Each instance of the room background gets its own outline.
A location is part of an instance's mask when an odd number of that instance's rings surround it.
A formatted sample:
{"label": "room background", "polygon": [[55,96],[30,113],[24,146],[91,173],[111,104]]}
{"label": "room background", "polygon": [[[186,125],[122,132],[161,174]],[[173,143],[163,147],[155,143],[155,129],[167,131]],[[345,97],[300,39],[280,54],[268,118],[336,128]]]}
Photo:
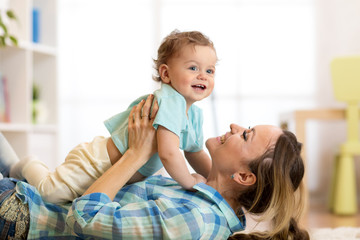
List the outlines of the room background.
{"label": "room background", "polygon": [[[335,100],[331,83],[330,62],[334,57],[360,54],[360,1],[356,0],[134,0],[0,0],[0,10],[5,6],[13,7],[19,12],[19,25],[12,24],[11,29],[19,29],[20,47],[0,49],[0,73],[9,78],[11,123],[1,122],[0,129],[20,153],[35,153],[53,169],[64,160],[65,156],[73,147],[98,135],[109,136],[102,121],[125,109],[138,96],[150,93],[160,86],[152,80],[154,58],[162,39],[176,28],[181,31],[198,30],[209,36],[214,43],[219,60],[216,71],[215,88],[210,97],[196,104],[204,109],[204,139],[221,135],[228,131],[231,122],[247,127],[262,124],[281,125],[282,116],[297,110],[328,108],[342,108],[346,105]],[[345,121],[308,121],[306,126],[307,166],[307,182],[312,198],[322,203],[327,200],[331,180],[334,158],[339,146],[346,138]],[[42,109],[43,117],[36,125],[31,123],[32,82],[39,82],[44,104]],[[31,43],[31,9],[40,5],[40,44]],[[356,162],[357,182],[360,182],[360,164],[357,157]],[[294,130],[294,121],[289,121],[290,130]],[[360,200],[360,184],[358,190]]]}
{"label": "room background", "polygon": [[[229,124],[234,122],[247,127],[259,124],[280,124],[282,114],[296,110],[346,106],[333,98],[329,63],[335,57],[341,55],[352,55],[360,53],[360,2],[356,0],[219,0],[139,0],[129,1],[61,0],[59,4],[59,42],[60,137],[61,160],[66,155],[67,151],[80,142],[91,140],[94,135],[108,135],[102,122],[114,114],[125,109],[130,102],[139,95],[150,93],[159,86],[150,78],[154,72],[152,68],[152,59],[156,57],[156,51],[162,39],[174,29],[185,30],[200,30],[211,38],[215,45],[219,59],[216,72],[215,89],[211,97],[198,103],[204,110],[205,119],[204,126],[205,137],[217,136],[229,130]],[[313,196],[323,200],[327,198],[331,176],[333,159],[339,144],[345,140],[345,123],[341,121],[319,122],[310,120],[307,125],[308,167],[307,176],[310,190]],[[360,177],[359,165],[357,162],[357,176]]]}

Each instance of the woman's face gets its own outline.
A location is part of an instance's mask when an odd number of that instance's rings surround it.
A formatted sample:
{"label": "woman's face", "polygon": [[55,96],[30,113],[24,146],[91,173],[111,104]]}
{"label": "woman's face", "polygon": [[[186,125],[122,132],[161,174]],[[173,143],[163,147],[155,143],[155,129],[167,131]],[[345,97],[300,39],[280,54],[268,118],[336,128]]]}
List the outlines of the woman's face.
{"label": "woman's face", "polygon": [[281,129],[277,127],[269,125],[259,125],[249,129],[248,128],[244,128],[235,124],[230,124],[230,131],[219,137],[211,138],[206,141],[206,145],[212,158],[213,164],[218,168],[226,170],[230,173],[237,170],[238,167],[248,163],[251,160],[255,159],[265,153],[268,148],[276,143],[276,141],[282,133]]}

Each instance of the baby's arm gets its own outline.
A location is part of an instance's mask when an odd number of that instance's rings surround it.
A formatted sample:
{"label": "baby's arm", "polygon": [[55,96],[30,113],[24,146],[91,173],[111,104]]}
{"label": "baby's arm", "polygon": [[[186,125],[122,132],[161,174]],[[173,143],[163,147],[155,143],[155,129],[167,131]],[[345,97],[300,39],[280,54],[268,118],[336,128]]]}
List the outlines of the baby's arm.
{"label": "baby's arm", "polygon": [[183,156],[179,149],[179,137],[175,134],[167,129],[161,126],[159,126],[157,130],[157,135],[158,153],[161,160],[165,168],[171,177],[179,183],[183,187],[186,189],[191,189],[196,184],[200,182],[205,182],[206,179],[197,174],[190,174]]}
{"label": "baby's arm", "polygon": [[197,152],[185,152],[185,156],[191,166],[196,172],[200,174],[206,178],[208,175],[210,171],[212,165],[211,160],[209,156],[204,150],[201,150]]}

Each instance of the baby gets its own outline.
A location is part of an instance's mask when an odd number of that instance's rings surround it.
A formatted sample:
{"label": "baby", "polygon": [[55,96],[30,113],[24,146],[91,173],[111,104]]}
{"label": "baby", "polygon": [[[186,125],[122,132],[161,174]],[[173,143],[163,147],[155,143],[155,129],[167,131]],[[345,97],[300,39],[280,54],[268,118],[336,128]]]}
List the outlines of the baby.
{"label": "baby", "polygon": [[[188,32],[182,32],[174,31],[164,39],[158,50],[158,58],[154,60],[157,73],[154,79],[161,82],[161,88],[153,93],[159,108],[154,120],[153,126],[157,129],[157,135],[158,153],[152,156],[146,164],[130,179],[129,183],[139,181],[153,174],[164,166],[169,175],[185,188],[191,190],[194,185],[200,182],[205,182],[211,167],[211,160],[203,149],[203,139],[202,128],[203,118],[201,109],[192,104],[209,96],[214,87],[215,66],[217,62],[217,55],[212,42],[201,33],[196,31]],[[36,187],[44,198],[50,202],[59,203],[70,201],[83,194],[88,187],[125,153],[128,147],[128,117],[132,107],[148,97],[148,95],[139,98],[132,103],[127,110],[112,117],[104,122],[106,127],[111,134],[111,138],[95,137],[91,143],[83,143],[74,148],[67,156],[64,163],[57,167],[54,173],[50,172],[44,163],[32,157],[25,158],[12,166],[10,173],[11,177],[23,178]],[[190,174],[185,161],[184,156],[192,167],[197,173]],[[179,149],[184,150],[184,155]]]}

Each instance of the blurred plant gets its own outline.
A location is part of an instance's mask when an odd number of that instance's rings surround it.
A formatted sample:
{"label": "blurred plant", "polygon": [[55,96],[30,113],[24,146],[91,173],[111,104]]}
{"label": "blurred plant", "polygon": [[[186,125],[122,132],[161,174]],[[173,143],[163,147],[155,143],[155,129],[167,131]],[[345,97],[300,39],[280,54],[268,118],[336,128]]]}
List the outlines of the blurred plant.
{"label": "blurred plant", "polygon": [[33,124],[36,124],[38,121],[39,109],[38,109],[40,93],[40,89],[38,85],[35,83],[33,83],[32,92],[32,120]]}
{"label": "blurred plant", "polygon": [[[8,31],[8,28],[4,20],[3,12],[1,10],[0,12],[0,29],[2,29],[2,33],[0,35],[0,47],[5,47],[7,44],[7,39],[9,39],[12,44],[16,46],[18,45],[18,43],[17,39],[14,35],[10,35]],[[6,13],[7,18],[10,20],[18,21],[16,16],[12,10],[7,10]]]}
{"label": "blurred plant", "polygon": [[35,83],[33,83],[32,93],[32,97],[33,101],[39,100],[40,93],[40,89],[38,85]]}
{"label": "blurred plant", "polygon": [[33,101],[32,102],[32,120],[33,124],[43,124],[47,122],[48,116],[48,112],[46,104],[41,99],[41,88],[38,84],[34,83],[33,82],[32,94],[33,92],[32,97]]}

